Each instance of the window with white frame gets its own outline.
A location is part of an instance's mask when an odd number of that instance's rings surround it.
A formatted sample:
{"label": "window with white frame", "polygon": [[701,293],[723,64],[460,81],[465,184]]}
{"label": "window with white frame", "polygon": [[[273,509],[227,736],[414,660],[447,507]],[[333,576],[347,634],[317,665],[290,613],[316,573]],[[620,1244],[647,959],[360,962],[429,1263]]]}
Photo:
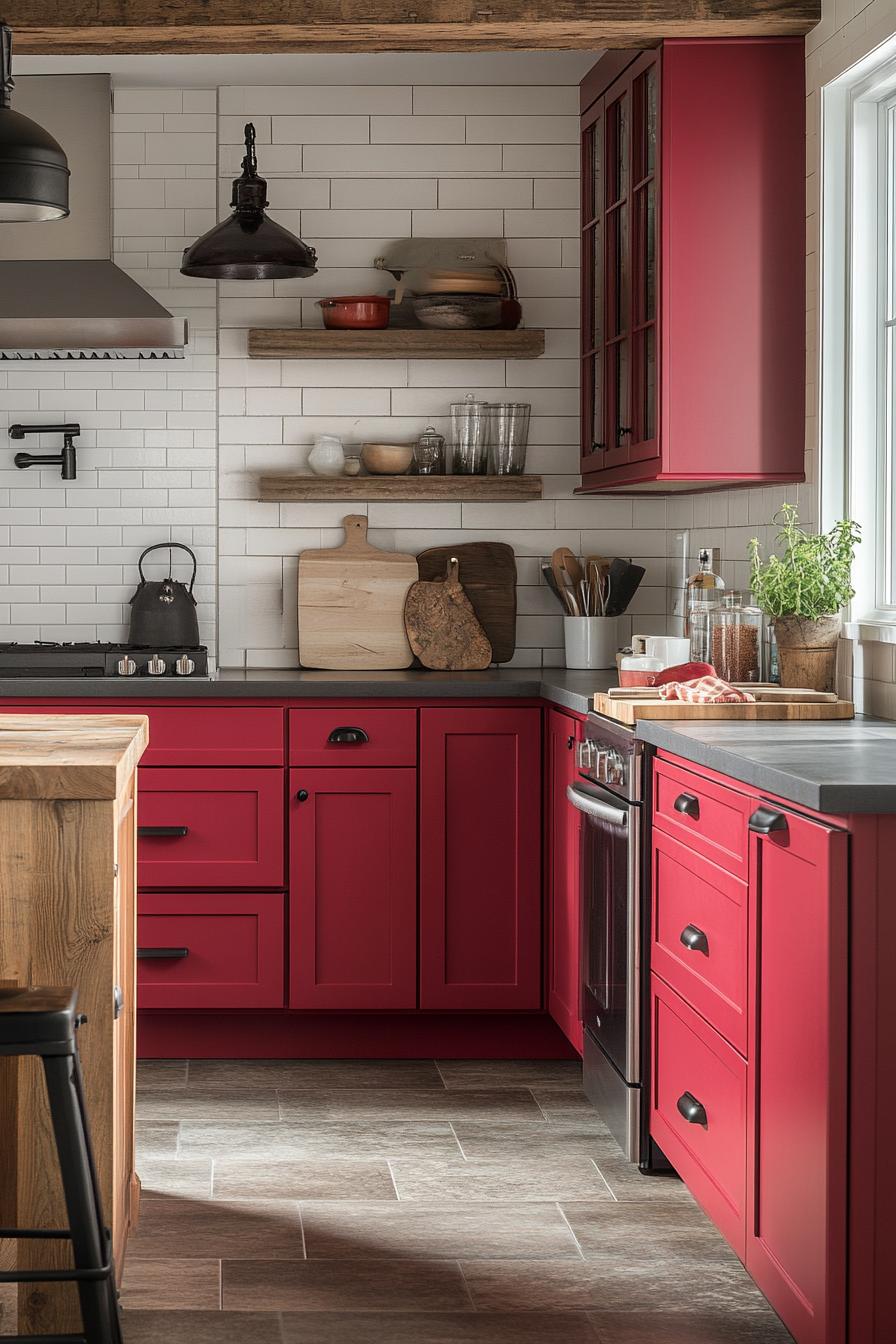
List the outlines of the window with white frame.
{"label": "window with white frame", "polygon": [[862,540],[853,570],[856,595],[851,605],[850,620],[863,625],[862,637],[896,637],[896,37],[824,89],[823,104],[821,395],[821,527],[849,515],[862,525]]}

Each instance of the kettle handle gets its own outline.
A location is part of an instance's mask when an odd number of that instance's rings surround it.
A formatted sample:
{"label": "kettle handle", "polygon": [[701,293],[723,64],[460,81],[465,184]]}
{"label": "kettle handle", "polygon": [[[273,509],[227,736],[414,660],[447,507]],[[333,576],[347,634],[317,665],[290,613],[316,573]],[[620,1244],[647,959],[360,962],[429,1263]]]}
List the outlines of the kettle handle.
{"label": "kettle handle", "polygon": [[[192,594],[197,571],[197,561],[195,555],[191,549],[183,543],[173,542],[158,543],[146,548],[139,558],[138,566],[141,582],[146,582],[142,567],[143,560],[150,552],[160,549],[169,549],[177,548],[185,550],[193,562],[193,571],[188,590]],[[169,578],[170,574],[171,564],[169,564]]]}

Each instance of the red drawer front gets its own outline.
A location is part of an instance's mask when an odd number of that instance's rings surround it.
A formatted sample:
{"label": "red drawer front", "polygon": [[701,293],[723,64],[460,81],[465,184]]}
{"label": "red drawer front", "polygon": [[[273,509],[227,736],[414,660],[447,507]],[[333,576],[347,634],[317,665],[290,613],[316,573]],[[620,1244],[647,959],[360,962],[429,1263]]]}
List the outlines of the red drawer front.
{"label": "red drawer front", "polygon": [[652,968],[702,1016],[745,1056],[747,1052],[746,996],[747,992],[747,886],[729,873],[697,855],[662,832],[655,829],[653,865],[653,925]]}
{"label": "red drawer front", "polygon": [[717,864],[745,880],[748,872],[748,819],[755,805],[745,795],[704,779],[692,771],[682,769],[662,759],[655,761],[654,788],[654,824]]}
{"label": "red drawer front", "polygon": [[[655,975],[653,979],[653,1092],[651,1116],[651,1133],[692,1193],[742,1259],[745,1254],[746,1138],[747,1068],[745,1061]],[[688,1121],[678,1108],[685,1094],[704,1107],[706,1124]]]}
{"label": "red drawer front", "polygon": [[[363,707],[344,709],[293,709],[289,711],[290,764],[302,766],[415,766],[417,762],[417,712],[413,709],[368,709]],[[330,737],[341,729],[359,731],[369,740],[330,742]]]}
{"label": "red drawer front", "polygon": [[[283,794],[284,774],[279,770],[251,769],[140,769],[138,788],[138,882],[141,887],[282,887],[284,878]],[[186,835],[140,834],[150,827],[186,827]]]}
{"label": "red drawer front", "polygon": [[201,703],[181,707],[116,700],[105,705],[41,705],[3,706],[8,712],[95,715],[101,714],[120,715],[146,714],[150,721],[150,745],[141,760],[141,766],[158,765],[221,766],[282,765],[284,761],[284,710],[270,707],[225,707]]}
{"label": "red drawer front", "polygon": [[138,916],[138,948],[145,950],[188,951],[187,957],[138,958],[138,1008],[280,1008],[284,1001],[284,897],[279,894],[140,894]]}

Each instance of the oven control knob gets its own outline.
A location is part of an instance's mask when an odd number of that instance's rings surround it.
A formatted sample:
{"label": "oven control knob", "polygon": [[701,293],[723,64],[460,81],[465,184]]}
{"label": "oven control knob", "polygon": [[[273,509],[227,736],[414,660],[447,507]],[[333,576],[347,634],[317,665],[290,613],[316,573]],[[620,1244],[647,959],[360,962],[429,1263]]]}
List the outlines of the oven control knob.
{"label": "oven control knob", "polygon": [[174,668],[177,675],[182,676],[190,676],[195,670],[195,662],[186,655],[182,655],[175,663]]}
{"label": "oven control knob", "polygon": [[167,669],[167,663],[156,654],[153,655],[147,666],[147,672],[152,676],[159,676],[164,674]]}
{"label": "oven control knob", "polygon": [[135,674],[137,670],[137,666],[135,661],[129,657],[126,656],[117,662],[117,673],[121,676],[131,676]]}

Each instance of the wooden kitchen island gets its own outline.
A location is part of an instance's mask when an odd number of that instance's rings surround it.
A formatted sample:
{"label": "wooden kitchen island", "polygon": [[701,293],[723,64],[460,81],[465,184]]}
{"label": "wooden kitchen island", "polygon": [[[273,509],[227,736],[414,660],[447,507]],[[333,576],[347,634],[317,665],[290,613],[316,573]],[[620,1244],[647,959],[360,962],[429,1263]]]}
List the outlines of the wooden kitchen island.
{"label": "wooden kitchen island", "polygon": [[[139,1185],[134,1169],[136,766],[149,741],[146,716],[22,714],[0,714],[0,987],[63,985],[79,989],[79,1011],[89,1019],[78,1035],[105,1218],[111,1222],[117,1271],[121,1272],[129,1228],[136,1220]],[[0,1059],[0,1226],[65,1227],[66,1217],[40,1060]],[[31,1283],[18,1287],[18,1330],[23,1333],[79,1332],[81,1323],[74,1284]],[[21,1241],[2,1244],[2,1267],[44,1268],[70,1264],[67,1245]],[[14,1308],[15,1288],[5,1290],[3,1305]],[[3,1313],[4,1334],[16,1328]]]}

